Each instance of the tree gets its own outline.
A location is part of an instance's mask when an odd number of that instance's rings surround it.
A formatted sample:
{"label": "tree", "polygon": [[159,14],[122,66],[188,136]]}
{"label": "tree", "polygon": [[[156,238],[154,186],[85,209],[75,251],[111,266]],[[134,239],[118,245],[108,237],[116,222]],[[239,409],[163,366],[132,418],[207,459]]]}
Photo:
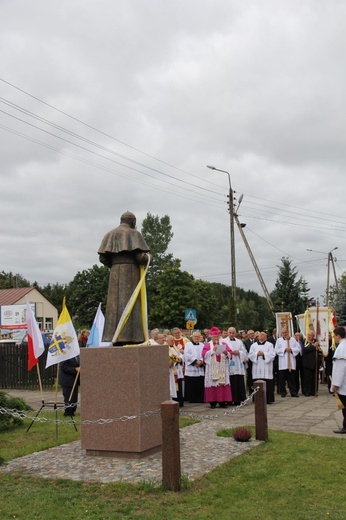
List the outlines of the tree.
{"label": "tree", "polygon": [[309,299],[308,295],[309,289],[305,280],[301,277],[297,279],[298,274],[296,268],[291,265],[292,261],[284,257],[281,259],[282,265],[278,267],[278,276],[275,284],[275,288],[271,295],[275,308],[279,311],[281,310],[291,312],[293,317],[304,312],[308,304]]}
{"label": "tree", "polygon": [[149,329],[156,327],[161,328],[171,328],[175,326],[181,327],[185,327],[185,310],[190,309],[195,309],[197,300],[194,290],[194,279],[192,275],[185,271],[181,271],[180,266],[180,260],[175,260],[173,266],[165,266],[162,271],[157,277],[155,287],[155,292],[153,295],[151,305],[149,309]]}
{"label": "tree", "polygon": [[92,324],[97,309],[100,302],[102,303],[102,307],[105,308],[106,302],[109,274],[109,269],[103,266],[99,266],[95,264],[92,268],[78,272],[72,281],[68,285],[66,293],[67,305],[75,326],[78,328],[90,328]]}
{"label": "tree", "polygon": [[0,289],[18,288],[29,287],[30,287],[30,282],[24,278],[21,274],[18,273],[14,275],[12,272],[7,273],[3,271],[0,274]]}
{"label": "tree", "polygon": [[196,298],[196,304],[195,308],[197,315],[197,328],[199,329],[210,328],[212,325],[217,323],[218,314],[218,301],[216,293],[214,289],[214,284],[212,283],[201,280],[194,280],[194,291]]}
{"label": "tree", "polygon": [[334,308],[337,318],[337,323],[341,326],[346,325],[346,272],[344,272],[338,280],[338,291],[336,290],[336,286],[333,286],[330,297],[330,305]]}
{"label": "tree", "polygon": [[155,290],[156,278],[162,272],[165,267],[173,267],[174,263],[174,259],[172,254],[167,252],[168,247],[173,236],[172,227],[170,221],[170,217],[166,215],[160,218],[159,216],[155,216],[148,212],[146,218],[143,220],[141,232],[150,249],[150,252],[153,258],[147,276],[146,280],[148,303],[150,305]]}
{"label": "tree", "polygon": [[45,297],[51,301],[57,308],[59,315],[61,312],[63,299],[66,295],[68,284],[62,284],[56,283],[52,285],[50,284],[45,285],[41,290]]}

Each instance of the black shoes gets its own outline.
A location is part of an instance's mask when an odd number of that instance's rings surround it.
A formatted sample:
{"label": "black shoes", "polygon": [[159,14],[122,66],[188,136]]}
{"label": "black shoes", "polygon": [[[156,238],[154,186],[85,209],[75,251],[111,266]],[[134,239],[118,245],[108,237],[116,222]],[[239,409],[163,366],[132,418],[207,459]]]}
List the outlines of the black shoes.
{"label": "black shoes", "polygon": [[298,397],[300,396],[297,394],[292,394],[291,397],[299,398]]}
{"label": "black shoes", "polygon": [[341,434],[346,434],[346,428],[341,428],[337,430],[333,430],[334,433]]}

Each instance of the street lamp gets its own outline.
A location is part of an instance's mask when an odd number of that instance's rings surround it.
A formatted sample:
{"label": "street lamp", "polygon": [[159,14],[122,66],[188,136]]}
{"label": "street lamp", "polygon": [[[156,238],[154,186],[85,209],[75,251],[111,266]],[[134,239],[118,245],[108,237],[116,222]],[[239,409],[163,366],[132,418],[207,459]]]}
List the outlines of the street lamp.
{"label": "street lamp", "polygon": [[323,252],[310,249],[305,249],[308,251],[322,254],[327,255],[327,279],[326,296],[325,303],[326,307],[328,307],[329,301],[329,293],[330,273],[330,264],[332,265],[333,269],[335,283],[337,291],[338,293],[339,291],[338,282],[335,269],[334,260],[332,253],[335,250],[339,248],[337,247],[334,248],[328,252]]}
{"label": "street lamp", "polygon": [[207,165],[207,168],[216,171],[222,172],[228,174],[229,186],[229,202],[230,224],[230,236],[231,258],[231,292],[234,302],[236,302],[236,278],[235,257],[235,252],[234,229],[234,213],[233,196],[233,192],[231,184],[231,177],[229,172],[221,169],[219,169],[213,166]]}

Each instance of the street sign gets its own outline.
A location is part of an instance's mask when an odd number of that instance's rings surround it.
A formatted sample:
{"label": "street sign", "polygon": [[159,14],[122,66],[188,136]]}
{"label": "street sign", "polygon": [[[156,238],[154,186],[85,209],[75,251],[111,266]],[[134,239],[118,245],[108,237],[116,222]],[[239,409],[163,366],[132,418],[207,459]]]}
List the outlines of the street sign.
{"label": "street sign", "polygon": [[185,321],[189,321],[188,322],[192,321],[193,323],[197,323],[196,310],[189,309],[185,311]]}
{"label": "street sign", "polygon": [[187,321],[186,324],[186,329],[191,330],[195,329],[194,328],[194,322],[192,321]]}

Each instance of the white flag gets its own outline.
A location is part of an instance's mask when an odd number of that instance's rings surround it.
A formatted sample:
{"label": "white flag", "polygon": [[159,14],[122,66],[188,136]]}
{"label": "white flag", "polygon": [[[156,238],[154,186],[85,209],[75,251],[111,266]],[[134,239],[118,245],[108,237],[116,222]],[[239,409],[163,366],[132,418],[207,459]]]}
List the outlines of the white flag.
{"label": "white flag", "polygon": [[52,337],[51,343],[48,348],[46,368],[50,366],[72,358],[78,356],[80,352],[77,336],[68,311],[66,306],[64,305]]}

